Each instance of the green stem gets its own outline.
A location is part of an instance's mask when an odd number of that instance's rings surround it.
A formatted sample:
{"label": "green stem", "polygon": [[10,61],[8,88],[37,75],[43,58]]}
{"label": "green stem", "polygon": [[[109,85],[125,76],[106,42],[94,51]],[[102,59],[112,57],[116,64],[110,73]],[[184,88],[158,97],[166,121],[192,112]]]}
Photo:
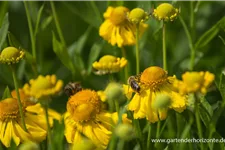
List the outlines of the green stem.
{"label": "green stem", "polygon": [[162,39],[163,43],[162,41],[163,46],[162,44],[163,48],[163,69],[166,70],[167,70],[167,58],[166,54],[167,56],[166,51],[166,25],[164,21],[163,23],[163,27],[162,31],[163,29],[162,34]]}
{"label": "green stem", "polygon": [[[196,100],[195,104],[196,102],[195,107],[195,116],[197,127],[199,138],[202,139],[203,137],[202,129],[201,122],[199,114],[199,110],[198,106],[199,108],[198,104],[198,100]],[[202,141],[200,144],[200,146],[201,150],[204,150],[204,146]]]}
{"label": "green stem", "polygon": [[35,38],[33,29],[32,25],[31,18],[28,8],[28,2],[26,1],[24,1],[24,4],[27,17],[29,30],[30,34],[31,41],[32,47],[32,54],[35,61],[36,63],[36,45],[35,47],[36,43],[36,38]]}
{"label": "green stem", "polygon": [[[124,76],[125,80],[124,78],[125,82],[125,84],[128,78],[128,65],[126,65],[124,69]],[[126,59],[127,59],[126,52],[125,48],[123,47],[121,47],[122,52],[122,56]]]}
{"label": "green stem", "polygon": [[11,66],[11,67],[13,78],[15,88],[18,102],[19,107],[19,111],[21,118],[22,125],[24,130],[27,132],[26,123],[25,125],[25,120],[23,112],[23,107],[21,101],[19,92],[18,83],[16,76],[15,70],[13,66]]}
{"label": "green stem", "polygon": [[179,16],[179,19],[184,29],[189,42],[189,46],[191,53],[190,68],[191,72],[193,70],[195,61],[195,50],[193,44],[192,38],[190,33],[186,24],[181,16]]}
{"label": "green stem", "polygon": [[45,111],[45,115],[47,126],[48,140],[48,148],[49,150],[53,150],[53,145],[52,141],[51,130],[49,120],[48,107],[48,103],[45,103],[44,106]]}
{"label": "green stem", "polygon": [[90,4],[93,9],[96,16],[96,20],[97,18],[99,22],[102,22],[102,18],[100,14],[101,14],[99,11],[98,7],[96,6],[95,1],[90,1]]}
{"label": "green stem", "polygon": [[138,141],[141,147],[142,150],[144,147],[144,141],[142,133],[140,126],[139,121],[138,119],[133,119],[134,129],[135,127],[136,135],[138,136],[139,140],[140,141]]}
{"label": "green stem", "polygon": [[55,8],[54,3],[53,1],[50,1],[51,8],[52,10],[53,16],[55,23],[56,27],[60,40],[64,46],[65,47],[66,47],[66,43],[61,30],[57,15]]}
{"label": "green stem", "polygon": [[147,150],[150,150],[151,144],[151,124],[149,123],[148,131],[147,144]]}
{"label": "green stem", "polygon": [[124,146],[125,142],[124,140],[120,139],[118,145],[118,150],[124,150]]}
{"label": "green stem", "polygon": [[136,74],[139,74],[140,72],[140,57],[139,42],[139,22],[136,26]]}
{"label": "green stem", "polygon": [[160,119],[157,123],[156,138],[158,139],[160,136],[160,130],[161,126],[161,122]]}

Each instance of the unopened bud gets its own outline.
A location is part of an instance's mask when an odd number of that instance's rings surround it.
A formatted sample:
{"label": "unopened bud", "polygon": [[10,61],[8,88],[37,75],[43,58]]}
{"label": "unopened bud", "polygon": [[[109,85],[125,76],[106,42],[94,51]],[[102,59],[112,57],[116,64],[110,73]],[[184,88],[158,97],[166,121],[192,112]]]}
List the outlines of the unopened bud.
{"label": "unopened bud", "polygon": [[23,143],[19,146],[19,150],[40,150],[40,148],[38,144],[34,142],[30,141],[26,141],[28,142]]}
{"label": "unopened bud", "polygon": [[157,95],[153,104],[153,108],[158,109],[162,108],[166,108],[170,105],[171,101],[171,99],[168,95],[162,94],[158,94],[160,95]]}
{"label": "unopened bud", "polygon": [[120,124],[116,127],[115,132],[115,134],[120,138],[123,140],[128,141],[133,139],[134,137],[135,139],[135,132],[133,126],[130,124]]}

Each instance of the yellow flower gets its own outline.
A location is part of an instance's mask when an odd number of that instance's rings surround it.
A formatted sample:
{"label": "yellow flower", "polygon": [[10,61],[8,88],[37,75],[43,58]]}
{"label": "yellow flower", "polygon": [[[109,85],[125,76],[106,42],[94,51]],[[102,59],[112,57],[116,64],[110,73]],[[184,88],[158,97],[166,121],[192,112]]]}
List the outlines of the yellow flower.
{"label": "yellow flower", "polygon": [[[140,93],[136,93],[129,104],[128,105],[128,110],[130,110],[134,112],[134,118],[136,119],[141,118],[145,118],[146,116],[146,119],[153,123],[166,118],[167,114],[168,108],[172,108],[176,111],[181,112],[185,109],[186,109],[186,97],[179,94],[173,86],[172,82],[176,79],[173,77],[167,76],[167,72],[165,71],[161,68],[156,66],[152,66],[144,70],[140,77],[140,81],[141,91]],[[162,108],[154,107],[158,105],[159,104],[155,104],[161,95],[163,95],[171,102],[167,103],[168,107],[160,107]]]}
{"label": "yellow flower", "polygon": [[185,94],[199,92],[206,95],[208,87],[211,85],[215,78],[215,75],[207,71],[206,72],[200,71],[202,72],[187,72],[182,75],[182,81],[177,80],[174,86],[177,87],[177,88],[181,94]]}
{"label": "yellow flower", "polygon": [[37,99],[39,99],[46,96],[50,96],[55,94],[61,91],[63,85],[63,81],[61,80],[57,80],[56,76],[54,75],[49,75],[45,76],[39,75],[37,79],[32,79],[29,81],[29,85],[28,83],[24,85],[23,89],[25,93],[26,94],[33,97]]}
{"label": "yellow flower", "polygon": [[[47,125],[46,123],[44,109],[39,105],[41,104],[35,104],[29,101],[28,100],[28,96],[24,95],[24,94],[22,90],[20,90],[20,95],[22,104],[22,108],[25,115],[25,122],[28,132],[24,131],[21,122],[21,118],[20,118],[18,102],[17,103],[16,94],[14,90],[12,93],[12,98],[7,98],[3,100],[0,101],[0,139],[4,146],[9,147],[12,139],[14,141],[16,145],[18,145],[22,142],[27,141],[32,141],[39,142],[43,141],[46,137],[47,131]],[[58,119],[58,121],[61,117],[59,114],[52,110],[49,110],[49,116],[50,126],[53,126],[53,119]]]}
{"label": "yellow flower", "polygon": [[92,64],[93,68],[97,70],[95,73],[99,75],[102,75],[112,73],[118,72],[127,65],[127,61],[126,59],[122,57],[123,58],[119,58],[111,55],[106,55],[102,57],[101,57],[99,61],[98,62],[96,61]]}
{"label": "yellow flower", "polygon": [[[127,45],[135,45],[136,41],[135,35],[136,31],[136,25],[129,22],[127,18],[127,14],[129,11],[129,9],[123,6],[115,7],[116,8],[109,6],[104,14],[104,16],[105,20],[100,27],[99,31],[99,35],[102,37],[112,45],[116,45],[117,43],[118,47],[121,47]],[[140,32],[140,36],[141,36],[148,26],[147,24],[141,23],[139,27]]]}
{"label": "yellow flower", "polygon": [[9,65],[12,64],[17,63],[24,57],[25,53],[25,52],[14,47],[8,47],[4,49],[3,49],[1,53],[0,54],[0,61],[1,63],[5,63]]}
{"label": "yellow flower", "polygon": [[148,15],[145,11],[144,13],[144,10],[140,8],[136,8],[132,10],[130,11],[132,12],[128,13],[128,17],[129,21],[135,24],[139,24],[138,23],[146,21],[148,19]]}
{"label": "yellow flower", "polygon": [[164,3],[160,4],[155,10],[154,8],[153,16],[159,20],[168,21],[173,21],[177,17],[179,12],[177,8],[174,8],[171,4],[167,3]]}
{"label": "yellow flower", "polygon": [[86,90],[79,91],[79,92],[70,97],[68,102],[67,103],[67,112],[66,112],[64,117],[65,125],[65,135],[68,143],[78,143],[82,140],[81,134],[85,135],[88,138],[96,145],[100,145],[101,147],[105,149],[108,144],[111,134],[112,134],[111,129],[114,124],[113,123],[112,119],[112,115],[109,113],[102,111],[101,106],[101,101],[96,91],[86,89]]}

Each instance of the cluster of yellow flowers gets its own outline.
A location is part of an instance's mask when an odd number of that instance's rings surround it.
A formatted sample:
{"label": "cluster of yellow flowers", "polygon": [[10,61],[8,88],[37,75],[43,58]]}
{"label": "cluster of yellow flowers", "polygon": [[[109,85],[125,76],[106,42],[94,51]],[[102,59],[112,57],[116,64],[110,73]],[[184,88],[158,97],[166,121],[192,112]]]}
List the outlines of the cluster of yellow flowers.
{"label": "cluster of yellow flowers", "polygon": [[[76,87],[70,87],[71,89],[67,105],[67,111],[63,115],[65,126],[65,136],[68,143],[74,143],[73,149],[79,149],[82,145],[83,141],[91,140],[94,144],[87,145],[93,148],[106,149],[109,143],[114,128],[119,120],[117,113],[109,112],[104,108],[104,101],[109,98],[109,94],[111,89],[118,95],[125,94],[130,101],[126,107],[126,109],[133,112],[133,118],[136,119],[146,118],[150,123],[154,123],[166,119],[168,110],[172,109],[180,113],[184,111],[187,106],[189,93],[199,93],[206,94],[209,87],[215,79],[214,74],[207,72],[187,72],[182,75],[182,80],[178,80],[175,75],[169,77],[167,71],[157,66],[152,66],[147,68],[140,74],[129,79],[129,85],[124,84],[122,90],[116,85],[104,91],[96,91],[89,89],[83,89],[75,90]],[[19,90],[19,94],[22,105],[22,110],[27,131],[24,130],[21,120],[20,109],[17,99],[19,98],[15,90],[11,92],[12,97],[6,98],[0,101],[0,141],[7,147],[9,147],[12,139],[18,146],[21,142],[28,141],[40,142],[46,139],[48,132],[48,125],[45,119],[46,111],[48,111],[49,126],[53,127],[53,118],[61,122],[62,116],[52,109],[45,110],[41,104],[52,96],[61,92],[63,85],[63,80],[57,80],[56,75],[39,75],[36,79],[32,79]],[[112,45],[116,45],[120,47],[127,45],[133,45],[136,43],[135,34],[138,26],[141,36],[149,25],[142,23],[150,16],[140,8],[133,9],[131,12],[127,7],[120,6],[118,7],[109,7],[104,14],[105,20],[99,30],[99,34]],[[120,58],[110,55],[106,55],[91,65],[97,70],[95,73],[100,75],[118,72],[128,64],[126,58]],[[165,3],[155,9],[152,15],[159,20],[168,21],[172,21],[178,16],[178,10],[169,4]],[[25,52],[14,47],[7,47],[0,53],[0,62],[10,64],[18,63],[24,57]],[[118,128],[118,135],[126,128],[130,129],[131,121],[124,114],[122,121],[126,125]]]}

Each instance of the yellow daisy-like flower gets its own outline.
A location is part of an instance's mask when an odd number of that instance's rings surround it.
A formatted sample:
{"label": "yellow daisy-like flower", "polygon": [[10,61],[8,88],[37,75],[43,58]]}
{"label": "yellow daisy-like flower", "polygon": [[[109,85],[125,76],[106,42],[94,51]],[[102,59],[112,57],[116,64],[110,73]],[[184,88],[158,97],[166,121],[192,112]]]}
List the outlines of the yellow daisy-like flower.
{"label": "yellow daisy-like flower", "polygon": [[168,21],[172,21],[176,19],[178,15],[179,12],[177,8],[174,8],[171,4],[167,3],[164,3],[160,4],[155,10],[154,8],[153,16],[159,20]]}
{"label": "yellow daisy-like flower", "polygon": [[[100,27],[99,31],[99,35],[109,42],[113,46],[117,44],[119,48],[120,47],[127,45],[135,45],[136,41],[135,35],[136,31],[136,25],[128,21],[127,16],[128,11],[129,13],[129,9],[123,6],[115,7],[116,8],[109,6],[104,14],[104,16],[105,20]],[[148,26],[147,24],[141,23],[139,27],[140,35],[141,36]]]}
{"label": "yellow daisy-like flower", "polygon": [[23,89],[25,93],[26,94],[33,97],[37,99],[40,99],[41,97],[50,96],[55,94],[61,91],[61,90],[63,86],[63,81],[61,80],[57,80],[57,79],[56,75],[49,75],[45,76],[39,75],[38,78],[34,79],[32,79],[29,81],[29,85],[28,83],[24,85]]}
{"label": "yellow daisy-like flower", "polygon": [[[168,108],[172,108],[176,111],[181,112],[185,109],[186,109],[186,97],[179,94],[173,86],[172,82],[176,79],[173,77],[167,76],[167,72],[161,68],[156,66],[152,66],[144,70],[140,77],[140,82],[139,84],[141,88],[141,92],[135,94],[131,101],[128,105],[128,110],[130,110],[134,112],[134,118],[136,119],[141,118],[145,118],[146,116],[146,119],[153,123],[158,121],[160,120],[164,120],[167,116],[167,114]],[[158,97],[165,97],[166,99],[167,100],[162,100],[167,103],[167,107],[160,107],[162,108],[154,107],[160,105],[155,103],[160,103],[162,102],[157,102],[160,98]],[[124,87],[129,91],[125,91],[125,94],[130,92],[131,88],[128,88]],[[169,103],[167,102],[170,101]]]}
{"label": "yellow daisy-like flower", "polygon": [[185,94],[199,92],[206,95],[208,87],[211,85],[215,78],[215,75],[207,71],[206,72],[200,71],[202,72],[187,72],[182,75],[182,81],[177,80],[174,84],[175,88],[176,86],[177,88],[181,94]]}
{"label": "yellow daisy-like flower", "polygon": [[78,143],[82,140],[81,134],[83,134],[92,141],[95,145],[99,145],[103,148],[105,149],[108,144],[111,134],[112,134],[111,129],[113,125],[112,116],[110,113],[105,112],[101,110],[101,101],[96,91],[86,89],[81,91],[70,97],[68,102],[67,103],[67,112],[66,112],[64,117],[65,125],[65,135],[68,143]]}
{"label": "yellow daisy-like flower", "polygon": [[0,54],[0,61],[1,63],[5,63],[9,65],[12,64],[17,63],[25,56],[25,52],[14,47],[8,47],[4,49],[3,49],[1,53]]}
{"label": "yellow daisy-like flower", "polygon": [[127,65],[127,61],[126,59],[122,57],[123,58],[119,58],[111,55],[106,55],[102,57],[101,57],[99,61],[98,62],[96,61],[92,64],[93,68],[97,70],[95,73],[99,75],[102,75],[112,73],[118,72]]}
{"label": "yellow daisy-like flower", "polygon": [[[20,116],[19,112],[19,108],[15,91],[12,92],[12,98],[7,98],[3,100],[0,101],[0,139],[4,146],[9,147],[12,139],[14,141],[16,145],[18,145],[22,142],[27,141],[32,141],[39,142],[43,141],[46,137],[47,133],[47,126],[46,122],[44,109],[39,105],[41,104],[35,104],[29,101],[28,100],[28,96],[25,95],[22,90],[19,90],[20,94],[25,120],[25,122],[28,132],[24,131],[22,125]],[[48,110],[49,112],[49,116],[50,126],[53,126],[53,119],[58,119],[58,121],[61,117],[59,114],[52,110]]]}

